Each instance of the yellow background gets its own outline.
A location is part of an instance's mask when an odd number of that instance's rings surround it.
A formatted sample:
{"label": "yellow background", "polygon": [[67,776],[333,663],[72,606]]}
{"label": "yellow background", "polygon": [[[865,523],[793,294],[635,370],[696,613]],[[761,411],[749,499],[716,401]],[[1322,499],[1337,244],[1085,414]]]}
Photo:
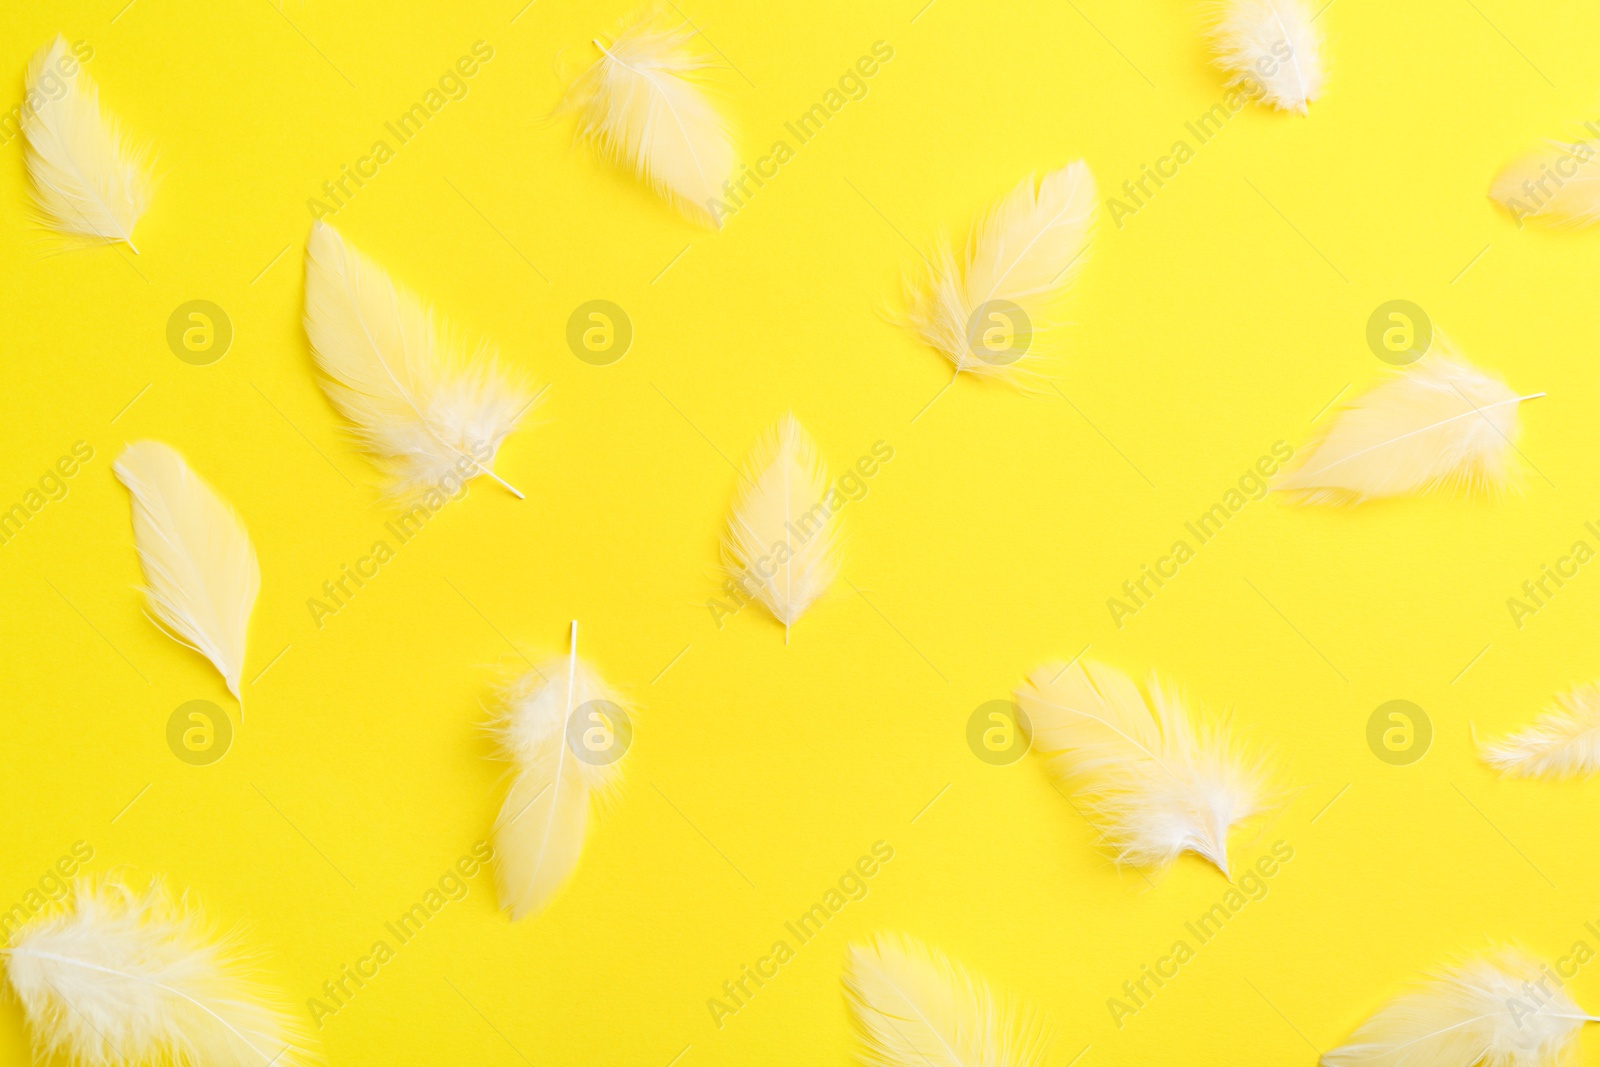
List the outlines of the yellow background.
{"label": "yellow background", "polygon": [[[157,150],[162,183],[137,232],[141,256],[111,247],[61,254],[30,221],[20,142],[0,148],[0,286],[6,310],[0,502],[12,504],[78,439],[96,456],[0,553],[6,695],[0,900],[8,908],[78,839],[96,850],[88,870],[162,874],[247,935],[297,1011],[489,830],[502,792],[480,706],[497,676],[563,647],[569,618],[582,620],[582,651],[639,705],[624,795],[593,832],[576,880],[544,915],[508,924],[484,872],[318,1033],[330,1063],[838,1064],[853,1052],[839,975],[847,942],[884,928],[924,937],[1049,1017],[1055,1064],[1258,1064],[1309,1063],[1414,974],[1452,953],[1506,938],[1554,960],[1600,918],[1600,784],[1499,782],[1475,760],[1468,726],[1493,734],[1533,718],[1556,692],[1600,674],[1600,569],[1591,564],[1519,631],[1505,601],[1600,519],[1595,236],[1519,230],[1483,196],[1501,162],[1600,107],[1595,11],[1493,0],[1336,0],[1321,17],[1330,80],[1308,119],[1247,108],[1121,229],[1104,223],[1076,294],[1057,384],[1070,403],[962,380],[912,424],[949,375],[939,357],[878,317],[916,246],[967,222],[1026,173],[1086,158],[1107,193],[1164,153],[1224,91],[1208,61],[1196,2],[812,2],[779,7],[699,0],[683,8],[730,62],[719,81],[751,161],[880,39],[895,57],[720,233],[698,231],[542,118],[628,5],[509,0],[418,3],[100,1],[6,6],[0,37],[12,104],[29,55],[55,33],[90,42],[104,105]],[[374,475],[318,389],[300,322],[307,203],[479,39],[495,57],[332,221],[356,246],[552,389],[497,463],[525,502],[480,479],[319,630],[305,602],[385,533]],[[1241,864],[1284,839],[1296,858],[1141,1011],[1117,1028],[1105,1003],[1227,891],[1220,874],[1189,856],[1156,884],[1115,869],[1033,759],[996,769],[967,750],[966,719],[1036,664],[1083,647],[1137,676],[1156,668],[1270,751],[1289,799],[1256,839],[1235,838]],[[1394,297],[1417,301],[1478,364],[1548,398],[1524,407],[1524,489],[1498,504],[1434,497],[1333,512],[1253,502],[1120,631],[1104,603],[1280,438],[1300,446],[1323,406],[1387,373],[1363,341],[1368,314]],[[237,710],[211,668],[144,620],[125,494],[110,467],[125,440],[169,441],[243,513],[264,572],[245,674],[247,717],[221,763],[193,768],[167,749],[167,717],[191,698]],[[759,433],[792,408],[837,471],[883,439],[896,454],[844,514],[850,549],[840,581],[784,641],[756,608],[714,626],[718,542],[738,463]],[[879,839],[894,861],[720,1030],[705,1004]],[[595,297],[620,303],[636,326],[632,351],[609,368],[580,363],[563,340],[571,310]],[[1421,763],[1386,766],[1364,741],[1373,708],[1402,697],[1426,708],[1437,736]],[[226,308],[236,339],[214,366],[180,363],[164,342],[171,310],[195,298]],[[13,1004],[0,1016],[0,1058],[26,1062],[24,1023]],[[1600,1009],[1600,966],[1571,982],[1578,1002]]]}

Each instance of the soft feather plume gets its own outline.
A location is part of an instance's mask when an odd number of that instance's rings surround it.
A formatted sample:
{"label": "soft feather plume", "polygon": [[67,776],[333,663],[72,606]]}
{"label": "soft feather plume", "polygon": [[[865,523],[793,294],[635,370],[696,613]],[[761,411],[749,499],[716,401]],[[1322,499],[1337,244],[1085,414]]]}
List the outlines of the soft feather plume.
{"label": "soft feather plume", "polygon": [[1052,318],[1085,261],[1098,209],[1095,181],[1086,163],[1079,160],[1045,175],[1037,184],[1033,175],[1025,178],[974,226],[961,263],[945,240],[936,244],[924,268],[908,278],[908,305],[904,323],[924,342],[950,360],[955,372],[1001,379],[1019,387],[1034,378],[1033,369],[1057,323]]}
{"label": "soft feather plume", "polygon": [[1524,156],[1507,165],[1494,178],[1488,196],[1511,214],[1519,224],[1525,219],[1532,218],[1555,227],[1585,228],[1600,219],[1600,154],[1593,143],[1584,141],[1568,143],[1552,139],[1541,150]]}
{"label": "soft feather plume", "polygon": [[1217,65],[1232,76],[1229,83],[1245,90],[1252,99],[1265,100],[1279,109],[1305,114],[1322,89],[1321,43],[1312,12],[1305,0],[1223,0],[1213,34]]}
{"label": "soft feather plume", "polygon": [[79,879],[65,905],[34,920],[17,932],[6,955],[9,980],[26,1016],[38,1062],[59,1056],[84,1067],[163,1063],[225,1067],[300,1067],[313,1061],[300,1028],[273,998],[251,981],[231,938],[218,941],[185,901],[174,902],[158,882],[138,893],[119,883]]}
{"label": "soft feather plume", "polygon": [[1267,777],[1259,758],[1250,757],[1215,723],[1196,724],[1180,700],[1152,678],[1148,703],[1131,680],[1114,668],[1085,660],[1066,665],[1052,664],[1036,669],[1016,692],[1016,700],[1031,724],[1031,747],[1047,759],[1049,771],[1086,802],[1087,815],[1113,850],[1118,864],[1164,869],[1184,851],[1195,852],[1228,874],[1227,846],[1230,829],[1265,810]]}
{"label": "soft feather plume", "polygon": [[907,936],[880,934],[864,945],[851,945],[844,979],[861,1042],[860,1061],[870,1067],[1041,1067],[1046,1056],[1043,1029],[1036,1017],[1021,1014],[1013,1004],[997,1000],[985,981],[933,948]]}
{"label": "soft feather plume", "polygon": [[521,499],[523,495],[491,469],[499,446],[536,399],[524,377],[502,368],[490,343],[482,342],[469,356],[464,343],[433,311],[320,221],[314,224],[308,245],[304,325],[332,404],[353,424],[358,438],[389,476],[392,494],[411,499],[436,494],[441,500],[454,497],[473,476],[485,474]]}
{"label": "soft feather plume", "polygon": [[830,490],[827,472],[812,440],[791,414],[785,414],[775,429],[764,434],[749,454],[723,544],[725,566],[736,582],[784,625],[787,644],[789,627],[828,589],[838,569],[837,523],[826,501]]}
{"label": "soft feather plume", "polygon": [[132,233],[150,198],[148,151],[135,144],[111,116],[101,113],[96,86],[71,51],[66,41],[59,36],[33,56],[26,75],[27,95],[23,107],[23,125],[27,143],[26,160],[33,196],[45,224],[57,232],[89,242],[126,241],[134,251]]}
{"label": "soft feather plume", "polygon": [[1441,971],[1413,990],[1390,1001],[1356,1030],[1349,1043],[1322,1055],[1323,1067],[1551,1067],[1568,1061],[1577,1033],[1584,1021],[1596,1021],[1580,1009],[1559,986],[1549,988],[1550,969],[1518,951],[1503,950],[1485,958],[1472,959]]}
{"label": "soft feather plume", "polygon": [[1517,395],[1503,383],[1466,363],[1436,330],[1431,351],[1397,375],[1377,385],[1341,411],[1295,467],[1280,474],[1272,488],[1293,493],[1302,504],[1356,504],[1369,499],[1427,492],[1440,487],[1498,490],[1508,486],[1514,469],[1512,455],[1519,429],[1518,404],[1545,394]]}
{"label": "soft feather plume", "polygon": [[719,213],[714,207],[723,195],[723,184],[732,177],[738,160],[728,125],[707,94],[700,75],[715,64],[694,39],[697,33],[679,18],[668,18],[658,9],[647,8],[633,16],[608,45],[594,40],[603,56],[573,82],[567,93],[563,107],[579,114],[578,137],[594,144],[607,160],[629,168],[689,218],[704,225],[719,225]]}
{"label": "soft feather plume", "polygon": [[1600,770],[1600,684],[1590,683],[1557,698],[1556,705],[1525,729],[1506,737],[1480,745],[1481,758],[1505,776],[1559,779],[1591,775]]}
{"label": "soft feather plume", "polygon": [[249,619],[261,582],[256,555],[242,521],[229,504],[191,470],[176,450],[156,441],[140,441],[127,446],[112,468],[132,496],[135,542],[146,583],[145,594],[154,619],[172,638],[207,657],[222,675],[231,693],[242,702],[240,688]]}
{"label": "soft feather plume", "polygon": [[[569,655],[546,661],[513,681],[501,694],[502,710],[496,728],[504,758],[513,764],[513,780],[493,829],[499,903],[515,920],[542,909],[573,874],[581,855],[592,807],[613,795],[621,780],[621,760],[632,732],[627,710],[593,667],[577,656],[577,621],[572,622]],[[585,748],[588,734],[599,730],[602,744]],[[575,711],[583,718],[574,726]]]}

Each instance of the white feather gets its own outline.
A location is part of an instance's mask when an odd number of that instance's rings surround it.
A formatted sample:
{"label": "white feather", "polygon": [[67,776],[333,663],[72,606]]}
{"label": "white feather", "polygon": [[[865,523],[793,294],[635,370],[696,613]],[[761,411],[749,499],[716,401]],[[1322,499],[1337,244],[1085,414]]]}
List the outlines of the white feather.
{"label": "white feather", "polygon": [[632,17],[608,45],[595,41],[603,55],[570,86],[563,106],[579,113],[578,137],[594,144],[606,160],[629,168],[690,219],[705,225],[716,225],[719,217],[712,204],[724,196],[723,184],[732,177],[737,164],[736,151],[727,123],[709,97],[701,79],[703,71],[715,65],[684,22],[648,8]]}
{"label": "white feather", "polygon": [[862,1046],[857,1058],[868,1067],[1042,1067],[1046,1052],[1042,1028],[1035,1017],[1022,1015],[1013,1004],[998,1001],[985,981],[933,948],[905,935],[880,934],[864,945],[851,945],[844,979]]}
{"label": "white feather", "polygon": [[101,113],[96,86],[60,36],[33,56],[27,71],[27,95],[23,108],[23,127],[27,141],[26,161],[33,197],[46,225],[60,233],[91,242],[125,241],[133,249],[132,230],[148,204],[150,193],[148,152],[134,143],[111,116]]}
{"label": "white feather", "polygon": [[135,542],[146,583],[145,594],[155,621],[174,639],[206,656],[223,676],[232,695],[239,699],[249,618],[259,589],[260,574],[255,552],[242,521],[232,507],[190,469],[181,456],[169,446],[152,440],[129,444],[112,468],[132,496]]}
{"label": "white feather", "polygon": [[751,450],[744,469],[739,494],[731,512],[723,546],[725,566],[735,581],[763,605],[787,630],[829,587],[837,573],[839,553],[833,496],[826,469],[811,439],[791,414],[785,414],[774,430],[766,432]]}
{"label": "white feather", "polygon": [[1030,725],[1032,748],[1046,758],[1051,773],[1083,800],[1089,818],[1121,864],[1164,869],[1184,851],[1197,853],[1228,874],[1227,840],[1233,827],[1265,810],[1266,777],[1260,759],[1247,756],[1216,723],[1196,724],[1182,702],[1152,678],[1148,703],[1133,682],[1113,668],[1086,660],[1064,666],[1055,663],[1035,670],[1015,696]]}
{"label": "white feather", "polygon": [[926,264],[909,275],[906,323],[922,341],[950,360],[955,372],[1002,379],[1018,386],[1031,379],[1058,323],[1053,317],[1085,261],[1098,209],[1095,180],[1086,163],[1078,160],[1037,180],[1030,174],[974,225],[961,263],[946,241],[939,241]]}
{"label": "white feather", "polygon": [[[609,705],[628,711],[594,668],[576,655],[577,623],[572,623],[570,654],[543,663],[514,680],[501,694],[502,711],[496,727],[504,757],[513,764],[513,780],[493,829],[499,903],[515,920],[543,909],[573,874],[579,861],[593,807],[609,798],[621,783],[621,756],[606,763],[580,757],[568,729],[578,733],[593,727],[610,731],[612,745],[622,740]],[[575,728],[572,724],[575,711],[582,717]]]}
{"label": "white feather", "polygon": [[1431,351],[1399,373],[1368,391],[1340,412],[1310,449],[1302,451],[1299,462],[1276,479],[1272,488],[1293,493],[1302,504],[1355,504],[1369,499],[1427,492],[1440,487],[1499,490],[1509,485],[1514,468],[1513,455],[1519,426],[1518,403],[1545,394],[1517,395],[1502,382],[1468,365],[1436,331]]}
{"label": "white feather", "polygon": [[1263,99],[1279,109],[1307,114],[1310,103],[1320,95],[1324,79],[1321,60],[1321,42],[1312,10],[1306,0],[1222,0],[1213,34],[1217,65],[1233,76],[1229,84],[1238,85],[1254,99]]}
{"label": "white feather", "polygon": [[1388,1003],[1358,1028],[1348,1044],[1325,1053],[1320,1060],[1324,1067],[1553,1067],[1568,1060],[1580,1026],[1594,1017],[1586,1015],[1561,988],[1552,971],[1518,951],[1504,950],[1485,958],[1473,959],[1450,967]]}
{"label": "white feather", "polygon": [[1586,227],[1600,220],[1600,153],[1593,142],[1573,142],[1549,141],[1542,150],[1523,156],[1504,167],[1493,180],[1489,195],[1519,222],[1531,217],[1555,227]]}
{"label": "white feather", "polygon": [[358,438],[388,475],[393,495],[414,499],[432,494],[448,500],[476,474],[485,474],[520,498],[524,495],[495,474],[492,467],[499,446],[536,399],[525,378],[502,367],[487,341],[469,355],[463,341],[424,304],[322,222],[315,223],[308,243],[304,325],[332,404],[353,424]]}
{"label": "white feather", "polygon": [[1600,684],[1590,683],[1557,698],[1557,705],[1524,729],[1507,737],[1480,745],[1480,756],[1503,775],[1511,777],[1539,777],[1555,779],[1592,775],[1600,770]]}
{"label": "white feather", "polygon": [[163,1063],[225,1067],[295,1067],[312,1062],[305,1036],[277,1002],[252,982],[230,940],[216,941],[196,913],[170,898],[158,882],[138,893],[119,883],[78,880],[64,906],[37,919],[17,932],[7,953],[8,977],[27,1019],[38,1062],[58,1056],[85,1067]]}

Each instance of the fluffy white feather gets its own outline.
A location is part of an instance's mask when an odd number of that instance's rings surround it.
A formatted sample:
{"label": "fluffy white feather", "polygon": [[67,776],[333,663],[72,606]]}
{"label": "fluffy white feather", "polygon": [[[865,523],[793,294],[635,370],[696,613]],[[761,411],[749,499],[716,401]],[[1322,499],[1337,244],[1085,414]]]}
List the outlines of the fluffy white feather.
{"label": "fluffy white feather", "polygon": [[1310,103],[1319,96],[1324,80],[1321,59],[1321,41],[1310,5],[1304,0],[1222,0],[1213,32],[1216,64],[1232,76],[1230,84],[1239,86],[1253,99],[1264,100],[1278,109],[1306,114]]}
{"label": "fluffy white feather", "polygon": [[750,451],[723,544],[724,564],[735,581],[784,625],[786,643],[789,628],[830,586],[838,570],[838,524],[828,502],[830,488],[827,472],[812,440],[791,414],[785,414],[774,430],[766,432]]}
{"label": "fluffy white feather", "polygon": [[1091,661],[1078,661],[1064,667],[1058,663],[1036,669],[1016,692],[1016,700],[1030,723],[1032,749],[1044,757],[1051,772],[1084,803],[1085,812],[1121,864],[1164,869],[1184,851],[1195,852],[1228,874],[1228,835],[1235,826],[1265,810],[1266,777],[1260,758],[1248,756],[1217,723],[1196,724],[1182,702],[1152,678],[1148,703],[1132,681],[1113,668]]}
{"label": "fluffy white feather", "polygon": [[1552,971],[1518,951],[1504,950],[1490,956],[1458,963],[1431,977],[1415,989],[1392,1000],[1359,1027],[1349,1043],[1322,1055],[1323,1067],[1553,1067],[1566,1061],[1584,1021],[1593,1021],[1562,990]]}
{"label": "fluffy white feather", "polygon": [[300,1067],[313,1061],[300,1028],[273,998],[252,982],[229,938],[218,942],[195,912],[170,898],[158,883],[139,893],[120,883],[78,880],[64,906],[35,920],[17,932],[7,953],[7,976],[27,1018],[37,1061],[46,1062],[58,1055],[83,1067],[162,1063],[201,1064],[213,1067]]}
{"label": "fluffy white feather", "polygon": [[90,242],[126,242],[133,249],[133,228],[149,203],[150,191],[148,152],[133,141],[110,115],[101,113],[96,86],[60,36],[33,56],[26,75],[27,93],[23,107],[23,127],[27,142],[26,161],[33,197],[46,225],[63,235]]}
{"label": "fluffy white feather", "polygon": [[1467,364],[1436,331],[1430,353],[1344,407],[1310,448],[1302,451],[1299,462],[1276,479],[1272,488],[1293,493],[1302,504],[1355,504],[1370,499],[1426,492],[1442,486],[1470,491],[1504,489],[1515,468],[1512,455],[1519,429],[1518,404],[1545,394],[1517,395],[1502,382]]}
{"label": "fluffy white feather", "polygon": [[1592,775],[1600,770],[1600,684],[1590,683],[1557,698],[1556,705],[1524,730],[1480,746],[1480,756],[1502,774],[1511,777],[1539,777],[1555,779]]}
{"label": "fluffy white feather", "polygon": [[681,18],[669,18],[657,9],[646,9],[634,15],[608,45],[594,40],[603,55],[570,86],[563,106],[579,114],[578,137],[593,144],[607,160],[631,169],[688,218],[705,225],[717,225],[720,216],[712,205],[724,196],[723,184],[735,174],[736,151],[728,125],[706,92],[702,72],[716,65]]}
{"label": "fluffy white feather", "polygon": [[864,945],[851,945],[844,979],[862,1046],[857,1058],[868,1067],[1041,1067],[1045,1058],[1043,1031],[1036,1017],[1022,1015],[1013,1004],[998,1001],[986,982],[932,947],[904,935],[880,934]]}
{"label": "fluffy white feather", "polygon": [[1529,218],[1557,227],[1586,227],[1600,220],[1600,153],[1593,142],[1580,141],[1569,143],[1551,140],[1541,149],[1511,162],[1497,174],[1488,194],[1519,222]]}
{"label": "fluffy white feather", "polygon": [[499,446],[536,399],[525,378],[502,367],[487,341],[469,355],[460,337],[427,306],[320,221],[314,224],[308,244],[304,325],[332,404],[352,423],[358,438],[389,476],[392,494],[411,499],[437,494],[441,500],[453,497],[469,479],[485,474],[521,499],[523,495],[491,469]]}
{"label": "fluffy white feather", "polygon": [[207,657],[222,675],[231,693],[239,699],[248,624],[261,581],[257,560],[246,529],[234,509],[190,469],[178,452],[157,441],[141,441],[128,445],[112,467],[131,494],[135,542],[146,583],[145,594],[154,620],[174,639]]}
{"label": "fluffy white feather", "polygon": [[1095,180],[1086,163],[1078,160],[1037,180],[1030,174],[975,224],[960,262],[946,240],[935,245],[927,261],[908,277],[906,324],[925,343],[937,350],[954,366],[954,373],[1002,379],[1018,386],[1030,380],[1057,324],[1053,317],[1085,261],[1098,209]]}
{"label": "fluffy white feather", "polygon": [[572,732],[594,728],[613,731],[610,744],[618,743],[617,723],[608,721],[615,713],[596,701],[627,710],[594,668],[577,656],[577,623],[573,621],[569,655],[544,662],[513,681],[502,693],[502,711],[496,727],[504,757],[513,764],[512,782],[493,830],[499,902],[514,920],[542,910],[573,873],[579,861],[593,807],[611,797],[621,782],[621,759],[580,753],[571,740],[570,724],[575,710],[586,717]]}

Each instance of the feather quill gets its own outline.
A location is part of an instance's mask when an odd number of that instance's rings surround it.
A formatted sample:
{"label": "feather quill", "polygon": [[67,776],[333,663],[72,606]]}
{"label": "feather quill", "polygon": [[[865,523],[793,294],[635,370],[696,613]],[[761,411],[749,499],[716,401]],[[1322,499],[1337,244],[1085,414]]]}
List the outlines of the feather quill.
{"label": "feather quill", "polygon": [[1445,486],[1469,491],[1505,489],[1515,468],[1512,455],[1519,429],[1518,404],[1545,394],[1517,395],[1503,383],[1465,362],[1436,330],[1431,351],[1397,375],[1377,385],[1340,412],[1296,466],[1280,474],[1272,488],[1293,494],[1297,502],[1309,504],[1357,504],[1370,499],[1423,493]]}
{"label": "feather quill", "polygon": [[1322,1067],[1553,1067],[1569,1060],[1578,1031],[1585,1021],[1598,1021],[1583,1012],[1559,986],[1549,988],[1550,969],[1518,951],[1504,949],[1487,957],[1471,959],[1449,967],[1384,1006],[1356,1030],[1349,1043],[1322,1055]]}
{"label": "feather quill", "polygon": [[1592,775],[1600,770],[1600,683],[1589,683],[1557,698],[1556,705],[1524,730],[1480,746],[1480,757],[1504,776],[1558,779]]}
{"label": "feather quill", "polygon": [[1103,664],[1078,660],[1066,666],[1051,664],[1033,671],[1015,697],[1031,725],[1031,747],[1043,756],[1051,773],[1086,802],[1088,816],[1122,865],[1163,869],[1185,851],[1197,853],[1228,875],[1227,840],[1231,829],[1266,809],[1266,775],[1260,759],[1247,756],[1218,724],[1196,722],[1181,701],[1153,678],[1147,700],[1127,676]]}
{"label": "feather quill", "polygon": [[85,242],[125,242],[137,253],[132,238],[134,227],[150,201],[149,152],[135,143],[111,116],[101,112],[96,85],[69,49],[67,42],[59,36],[33,56],[26,75],[27,94],[23,107],[23,127],[26,137],[26,162],[33,197],[45,224],[57,232]]}
{"label": "feather quill", "polygon": [[680,19],[666,17],[659,9],[648,8],[632,17],[608,45],[594,41],[602,56],[572,83],[562,106],[579,114],[578,137],[594,145],[606,160],[630,169],[687,217],[705,226],[719,225],[724,183],[733,177],[738,159],[728,124],[709,97],[701,75],[716,64],[695,40],[696,32]]}
{"label": "feather quill", "polygon": [[1519,158],[1504,167],[1492,181],[1489,197],[1511,214],[1518,223],[1530,218],[1557,228],[1582,228],[1600,220],[1600,154],[1593,143],[1584,141],[1566,142],[1551,139],[1542,149]]}
{"label": "feather quill", "polygon": [[919,339],[942,354],[955,367],[951,382],[963,372],[1020,386],[1035,378],[1034,368],[1056,324],[1052,318],[1085,262],[1098,209],[1095,180],[1086,163],[1079,160],[1045,175],[1041,181],[1027,176],[975,225],[959,263],[947,240],[938,241],[922,268],[908,276],[906,324]]}
{"label": "feather quill", "polygon": [[315,223],[308,243],[304,324],[331,403],[354,427],[357,437],[389,477],[391,494],[406,500],[437,493],[443,500],[454,497],[477,474],[487,475],[520,499],[524,496],[491,469],[498,448],[536,398],[524,377],[502,368],[491,345],[484,341],[469,357],[464,343],[434,312],[321,221]]}
{"label": "feather quill", "polygon": [[8,978],[26,1016],[38,1063],[60,1056],[83,1067],[160,1063],[201,1064],[213,1067],[298,1067],[313,1062],[305,1035],[273,996],[256,987],[229,938],[218,941],[185,902],[175,902],[158,882],[138,893],[119,883],[79,879],[64,906],[30,922],[16,933],[7,952]]}
{"label": "feather quill", "polygon": [[785,414],[775,429],[764,434],[751,451],[742,475],[740,490],[733,507],[723,545],[724,565],[735,581],[784,625],[786,644],[790,627],[829,587],[837,573],[839,552],[836,519],[828,504],[829,476],[812,440],[791,414]]}
{"label": "feather quill", "polygon": [[[625,707],[592,666],[577,656],[577,621],[572,622],[569,655],[544,662],[513,681],[502,693],[502,712],[496,726],[503,755],[513,766],[513,779],[493,829],[499,903],[515,920],[542,910],[569,879],[578,864],[593,807],[611,798],[621,783],[621,755],[598,758],[580,750],[572,735],[593,726],[610,731],[611,745],[622,739],[617,723],[608,720]],[[574,727],[574,713],[585,717]]]}
{"label": "feather quill", "polygon": [[1308,114],[1310,103],[1320,95],[1324,79],[1321,60],[1321,42],[1310,6],[1303,0],[1223,0],[1213,32],[1216,65],[1232,76],[1229,84],[1243,88],[1252,99],[1263,100],[1281,110]]}
{"label": "feather quill", "polygon": [[844,979],[862,1047],[857,1058],[868,1067],[1041,1067],[1045,1058],[1044,1032],[1036,1017],[1021,1014],[1014,1004],[998,1000],[985,981],[935,949],[905,935],[879,934],[867,943],[850,946]]}
{"label": "feather quill", "polygon": [[153,620],[175,640],[206,656],[223,676],[230,692],[242,702],[240,687],[249,619],[259,589],[260,573],[255,553],[243,523],[232,507],[190,469],[182,457],[169,446],[155,441],[141,441],[128,445],[112,467],[131,494],[135,542],[146,584],[144,591]]}

